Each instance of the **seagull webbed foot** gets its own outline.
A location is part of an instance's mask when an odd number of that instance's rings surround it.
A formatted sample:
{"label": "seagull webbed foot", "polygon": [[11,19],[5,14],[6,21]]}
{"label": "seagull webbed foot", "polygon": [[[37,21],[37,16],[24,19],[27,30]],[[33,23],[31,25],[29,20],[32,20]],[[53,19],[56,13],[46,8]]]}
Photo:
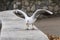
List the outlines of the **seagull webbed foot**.
{"label": "seagull webbed foot", "polygon": [[26,28],[26,30],[29,30],[29,28]]}
{"label": "seagull webbed foot", "polygon": [[35,30],[35,28],[30,29],[33,30]]}

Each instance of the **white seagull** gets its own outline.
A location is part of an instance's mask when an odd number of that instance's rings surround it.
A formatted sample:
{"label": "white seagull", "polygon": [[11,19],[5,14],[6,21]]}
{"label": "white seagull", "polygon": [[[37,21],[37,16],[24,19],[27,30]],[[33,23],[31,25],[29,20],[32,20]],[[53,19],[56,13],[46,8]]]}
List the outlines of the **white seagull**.
{"label": "white seagull", "polygon": [[[44,12],[48,12],[46,14],[48,14],[48,15],[52,15],[53,13],[50,11],[45,9],[38,9],[33,13],[33,15],[29,17],[26,13],[21,10],[18,9],[13,12],[15,13],[16,15],[20,15],[20,17],[24,18],[27,26],[27,28],[29,30],[28,26],[29,27],[29,25],[32,25],[32,29],[35,29],[33,27],[34,22],[37,20],[38,17],[40,14],[43,14]],[[21,13],[22,15],[20,15]],[[45,14],[44,15],[45,15]]]}

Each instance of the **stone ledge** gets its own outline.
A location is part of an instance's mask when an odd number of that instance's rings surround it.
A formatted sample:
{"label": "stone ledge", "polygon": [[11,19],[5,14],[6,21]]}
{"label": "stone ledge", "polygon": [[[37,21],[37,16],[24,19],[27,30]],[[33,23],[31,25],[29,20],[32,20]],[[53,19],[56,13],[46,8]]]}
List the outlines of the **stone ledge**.
{"label": "stone ledge", "polygon": [[[8,15],[8,17],[2,18],[1,16],[0,19],[2,20],[1,40],[48,40],[48,37],[41,31],[38,28],[36,28],[36,26],[33,26],[36,30],[25,30],[26,26],[23,19],[18,18],[17,16],[15,16],[13,13],[8,13],[10,11],[6,12],[6,16]],[[2,12],[0,15],[0,16],[3,15],[3,17],[5,16],[5,13]],[[13,18],[14,21],[11,20],[9,20],[9,17],[11,19]],[[9,16],[14,15],[12,17]],[[9,15],[8,14],[9,14]],[[16,18],[15,18],[16,17]],[[6,20],[7,19],[7,20]],[[15,20],[16,19],[16,20]],[[18,19],[19,19],[19,20]]]}

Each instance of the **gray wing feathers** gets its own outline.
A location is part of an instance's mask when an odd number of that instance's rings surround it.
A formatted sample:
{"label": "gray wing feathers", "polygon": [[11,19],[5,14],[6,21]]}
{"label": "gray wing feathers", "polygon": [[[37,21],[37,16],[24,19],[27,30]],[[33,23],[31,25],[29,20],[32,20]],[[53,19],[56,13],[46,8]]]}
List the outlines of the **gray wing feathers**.
{"label": "gray wing feathers", "polygon": [[48,12],[48,14],[54,14],[50,11],[45,9],[38,9],[33,13],[32,17],[35,18],[36,18],[41,14],[45,12]]}
{"label": "gray wing feathers", "polygon": [[26,13],[20,10],[15,10],[14,13],[18,16],[22,18],[23,18],[27,17]]}

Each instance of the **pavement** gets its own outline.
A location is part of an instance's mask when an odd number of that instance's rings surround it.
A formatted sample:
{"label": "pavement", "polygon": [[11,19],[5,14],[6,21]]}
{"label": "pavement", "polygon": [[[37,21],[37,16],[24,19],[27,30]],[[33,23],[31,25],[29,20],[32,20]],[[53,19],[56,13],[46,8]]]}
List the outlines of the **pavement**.
{"label": "pavement", "polygon": [[35,24],[36,27],[37,25],[37,29],[38,28],[42,31],[47,34],[50,34],[60,36],[60,17],[51,17],[53,18],[49,18],[38,20]]}

